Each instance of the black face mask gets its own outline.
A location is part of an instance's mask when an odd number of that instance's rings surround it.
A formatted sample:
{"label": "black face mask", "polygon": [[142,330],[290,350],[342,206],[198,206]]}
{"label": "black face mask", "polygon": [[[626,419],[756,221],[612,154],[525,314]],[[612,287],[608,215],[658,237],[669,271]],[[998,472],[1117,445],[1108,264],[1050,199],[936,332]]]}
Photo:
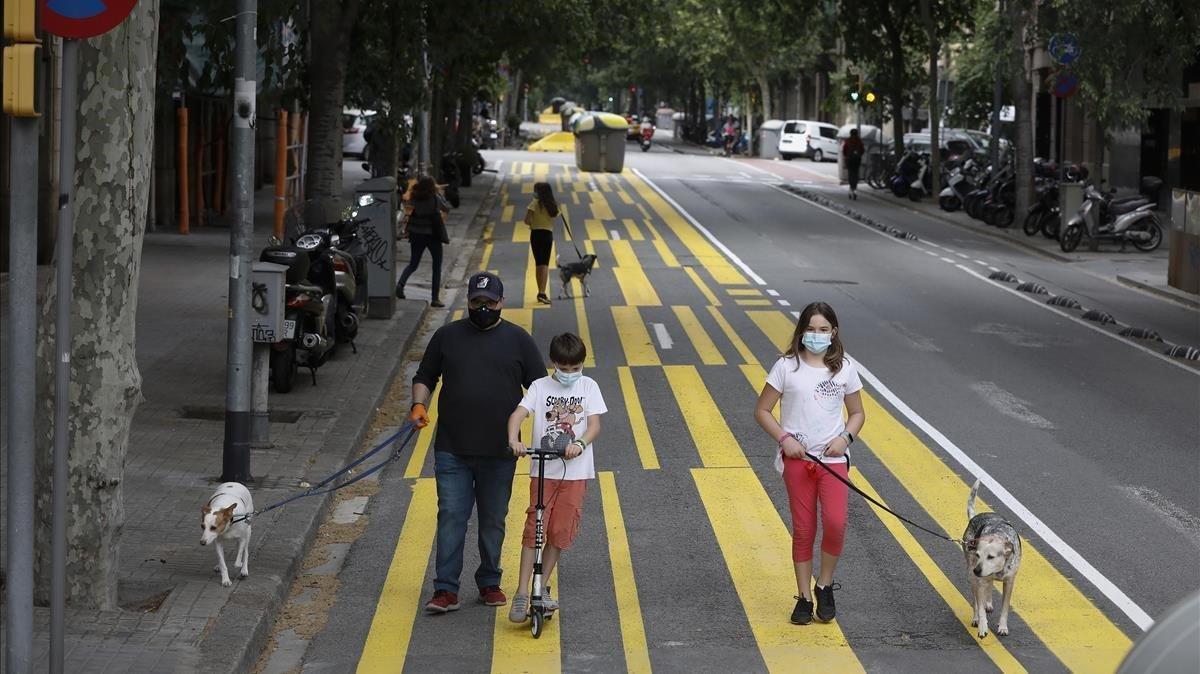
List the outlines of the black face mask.
{"label": "black face mask", "polygon": [[477,308],[468,308],[468,317],[471,323],[481,330],[486,330],[494,326],[500,319],[501,311],[499,308],[493,309],[484,306]]}

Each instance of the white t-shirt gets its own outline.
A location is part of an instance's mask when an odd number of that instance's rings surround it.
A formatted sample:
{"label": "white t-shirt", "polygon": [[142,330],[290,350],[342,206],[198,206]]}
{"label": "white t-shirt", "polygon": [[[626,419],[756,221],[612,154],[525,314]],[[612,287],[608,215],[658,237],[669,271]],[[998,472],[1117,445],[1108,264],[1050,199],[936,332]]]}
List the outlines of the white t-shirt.
{"label": "white t-shirt", "polygon": [[[564,386],[550,375],[533,381],[519,405],[530,411],[533,419],[533,447],[564,447],[572,441],[583,436],[587,429],[587,416],[606,413],[607,409],[599,388],[595,381],[589,377],[583,375],[571,386]],[[547,458],[545,475],[547,479],[583,480],[595,478],[593,447],[590,443],[578,457],[567,460]],[[533,457],[531,476],[538,476],[538,457]]]}
{"label": "white t-shirt", "polygon": [[[766,383],[781,393],[780,423],[786,433],[797,434],[809,454],[819,455],[833,439],[845,430],[842,412],[845,396],[863,389],[855,361],[846,356],[838,373],[831,378],[829,369],[825,367],[814,367],[795,357],[780,357],[767,375]],[[845,456],[821,458],[826,463],[846,462]],[[780,473],[783,469],[782,453],[777,453],[775,465]]]}

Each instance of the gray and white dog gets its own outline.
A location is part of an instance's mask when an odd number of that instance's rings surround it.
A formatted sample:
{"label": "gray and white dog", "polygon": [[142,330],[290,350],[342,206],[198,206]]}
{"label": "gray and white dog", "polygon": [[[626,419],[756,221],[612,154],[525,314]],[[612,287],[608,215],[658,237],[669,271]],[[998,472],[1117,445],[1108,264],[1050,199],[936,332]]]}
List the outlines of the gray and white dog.
{"label": "gray and white dog", "polygon": [[558,267],[562,288],[559,299],[572,298],[569,289],[572,279],[579,279],[585,298],[591,294],[587,285],[587,278],[591,273],[597,258],[595,254],[588,254],[580,257],[579,261],[567,262],[562,262],[561,257],[558,263]]}
{"label": "gray and white dog", "polygon": [[1003,582],[1003,590],[1001,611],[996,633],[1004,637],[1009,634],[1008,619],[1012,594],[1021,559],[1021,541],[1014,527],[998,514],[991,512],[975,514],[975,501],[980,482],[976,480],[971,489],[967,505],[967,514],[969,522],[963,535],[963,543],[974,610],[974,617],[971,624],[978,627],[978,636],[982,638],[987,636],[989,630],[987,613],[993,610],[993,582]]}

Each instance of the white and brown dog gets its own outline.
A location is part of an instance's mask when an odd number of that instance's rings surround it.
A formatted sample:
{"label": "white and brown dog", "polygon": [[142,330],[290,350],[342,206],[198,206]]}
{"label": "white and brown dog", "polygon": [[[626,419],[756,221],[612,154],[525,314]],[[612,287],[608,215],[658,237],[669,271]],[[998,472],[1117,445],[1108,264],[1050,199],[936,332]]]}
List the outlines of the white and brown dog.
{"label": "white and brown dog", "polygon": [[1005,636],[1009,635],[1008,618],[1013,590],[1021,559],[1021,541],[1014,527],[996,513],[991,512],[975,514],[975,501],[980,482],[976,480],[971,489],[967,505],[968,525],[962,537],[974,610],[974,617],[971,624],[978,627],[978,636],[982,638],[987,636],[989,630],[987,613],[993,611],[993,582],[1003,582],[1001,613],[996,631],[998,635]]}
{"label": "white and brown dog", "polygon": [[226,482],[219,486],[202,509],[202,528],[201,545],[207,545],[215,542],[218,562],[213,571],[221,573],[221,584],[226,587],[232,586],[227,567],[222,545],[222,541],[230,539],[238,539],[238,549],[234,564],[239,568],[239,578],[245,578],[249,576],[248,559],[248,548],[251,536],[251,524],[244,519],[234,520],[253,513],[253,501],[249,491],[242,483]]}

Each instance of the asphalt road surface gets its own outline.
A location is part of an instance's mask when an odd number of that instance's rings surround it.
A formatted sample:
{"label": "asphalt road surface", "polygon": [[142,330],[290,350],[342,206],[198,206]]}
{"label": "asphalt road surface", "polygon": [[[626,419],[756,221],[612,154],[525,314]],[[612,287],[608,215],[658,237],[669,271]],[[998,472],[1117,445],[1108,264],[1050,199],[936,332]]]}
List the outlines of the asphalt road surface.
{"label": "asphalt road surface", "polygon": [[[497,271],[507,284],[504,318],[528,328],[544,350],[552,336],[567,329],[584,336],[590,355],[584,371],[600,384],[609,407],[595,452],[599,478],[588,486],[581,533],[552,583],[563,607],[539,640],[498,610],[476,603],[474,529],[469,532],[460,611],[429,616],[421,608],[432,592],[432,549],[436,506],[428,428],[410,456],[388,469],[363,509],[366,524],[341,563],[322,629],[294,653],[304,671],[416,672],[823,671],[1112,671],[1151,621],[1200,584],[1200,463],[1197,459],[1200,369],[1055,306],[987,276],[1000,269],[1160,334],[1170,342],[1200,346],[1200,318],[1195,311],[1115,284],[1078,266],[1049,261],[880,200],[849,201],[829,180],[834,164],[754,162],[653,151],[643,155],[632,145],[622,174],[582,174],[569,156],[492,151],[501,175],[484,243],[472,266]],[[835,623],[799,627],[788,623],[795,590],[790,553],[790,519],[783,483],[771,466],[775,446],[751,417],[756,395],[805,303],[826,300],[838,311],[845,348],[863,365],[867,421],[854,455],[853,480],[900,512],[954,539],[963,534],[969,485],[981,477],[980,509],[995,509],[1015,524],[1026,544],[1008,637],[975,637],[961,550],[952,544],[906,526],[852,494]],[[524,213],[540,180],[549,181],[568,212],[579,245],[599,255],[587,298],[537,305]],[[529,461],[520,461],[504,549],[505,592],[513,594]],[[787,186],[825,197],[832,207],[801,198]],[[900,239],[873,226],[887,225],[916,236]],[[556,254],[576,256],[559,231]],[[463,308],[461,296],[444,316],[449,321]]]}

